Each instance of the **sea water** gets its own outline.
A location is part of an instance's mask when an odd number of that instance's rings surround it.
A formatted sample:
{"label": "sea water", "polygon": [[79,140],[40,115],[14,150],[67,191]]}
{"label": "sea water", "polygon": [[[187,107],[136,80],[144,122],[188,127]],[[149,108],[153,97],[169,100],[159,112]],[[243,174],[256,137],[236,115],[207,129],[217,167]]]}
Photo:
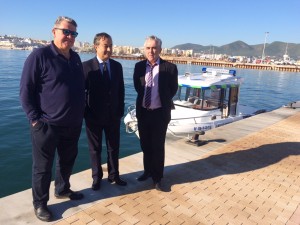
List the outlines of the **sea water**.
{"label": "sea water", "polygon": [[[0,183],[0,198],[26,189],[31,188],[31,168],[32,162],[31,145],[28,121],[21,107],[19,99],[19,84],[23,66],[25,60],[32,51],[10,50],[0,50]],[[244,78],[244,82],[241,87],[240,92],[240,103],[254,107],[258,109],[265,109],[269,111],[276,109],[292,101],[300,100],[300,73],[270,71],[248,70],[237,69],[237,75]],[[127,107],[135,103],[136,93],[133,86],[132,78],[134,66],[137,61],[133,60],[126,60],[116,59],[121,63],[123,67],[125,87],[126,94],[125,99],[125,112],[127,112]],[[133,134],[126,133],[124,124],[122,120],[121,130],[120,157],[124,157],[141,151],[138,138]],[[79,144],[79,153],[73,171],[75,173],[90,168],[89,156],[85,131],[85,127],[83,126]],[[201,72],[202,66],[178,64],[178,70],[180,75],[186,72]],[[82,61],[92,58],[95,54],[80,54]],[[106,151],[104,144],[103,153],[103,160],[106,160]]]}

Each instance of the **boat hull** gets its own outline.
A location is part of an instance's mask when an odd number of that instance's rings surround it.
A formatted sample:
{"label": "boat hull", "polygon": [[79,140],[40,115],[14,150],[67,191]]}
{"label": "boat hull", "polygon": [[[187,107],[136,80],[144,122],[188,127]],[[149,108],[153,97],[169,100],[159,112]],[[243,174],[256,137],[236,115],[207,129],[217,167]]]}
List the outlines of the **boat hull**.
{"label": "boat hull", "polygon": [[[242,105],[238,106],[239,110],[240,110],[236,116],[230,117],[232,116],[222,118],[221,113],[217,110],[209,111],[205,111],[183,108],[185,107],[177,107],[172,111],[171,116],[171,120],[168,126],[167,133],[174,135],[191,134],[201,131],[205,131],[213,129],[227,124],[241,120],[251,116],[255,115],[257,111],[255,108]],[[124,119],[124,122],[126,126],[126,131],[129,133],[134,133],[138,136],[137,120],[135,116],[135,110],[131,105],[131,111],[128,112]]]}

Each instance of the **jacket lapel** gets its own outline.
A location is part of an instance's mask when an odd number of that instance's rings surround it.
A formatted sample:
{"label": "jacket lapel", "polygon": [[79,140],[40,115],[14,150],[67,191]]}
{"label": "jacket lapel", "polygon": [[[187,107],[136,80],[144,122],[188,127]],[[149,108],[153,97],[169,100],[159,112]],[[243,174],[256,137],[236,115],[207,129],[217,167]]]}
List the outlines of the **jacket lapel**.
{"label": "jacket lapel", "polygon": [[99,62],[98,61],[97,57],[94,57],[93,59],[92,66],[92,70],[95,71],[100,70]]}

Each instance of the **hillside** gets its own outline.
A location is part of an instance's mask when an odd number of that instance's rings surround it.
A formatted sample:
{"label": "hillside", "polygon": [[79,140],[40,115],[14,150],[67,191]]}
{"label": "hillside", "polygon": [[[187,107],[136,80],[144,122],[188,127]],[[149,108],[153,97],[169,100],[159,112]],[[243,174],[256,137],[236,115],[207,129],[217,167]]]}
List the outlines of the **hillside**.
{"label": "hillside", "polygon": [[[237,41],[232,43],[221,46],[212,46],[214,45],[205,46],[196,44],[188,43],[174,46],[173,49],[188,50],[193,49],[194,53],[219,54],[225,54],[233,56],[252,56],[261,57],[263,49],[263,44],[253,45],[249,45],[241,41]],[[274,56],[280,58],[285,54],[287,43],[283,42],[276,41],[269,44],[267,42],[265,49],[265,56]],[[288,43],[288,47],[287,51],[289,56],[294,59],[300,59],[300,44]]]}

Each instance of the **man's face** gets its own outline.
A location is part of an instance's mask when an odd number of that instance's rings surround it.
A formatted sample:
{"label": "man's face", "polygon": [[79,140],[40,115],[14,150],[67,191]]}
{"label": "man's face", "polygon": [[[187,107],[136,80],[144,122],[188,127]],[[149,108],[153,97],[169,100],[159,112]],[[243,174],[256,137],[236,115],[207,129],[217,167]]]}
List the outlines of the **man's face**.
{"label": "man's face", "polygon": [[[73,24],[69,23],[66,21],[62,21],[60,25],[55,27],[52,31],[54,38],[54,42],[57,48],[63,51],[67,51],[71,49],[71,47],[73,47],[75,40],[76,37],[73,34],[72,36],[72,32],[76,32],[76,28]],[[68,35],[65,34],[67,31]]]}
{"label": "man's face", "polygon": [[154,40],[148,39],[145,44],[144,49],[145,56],[150,63],[153,64],[154,64],[159,57],[159,55],[161,52],[161,47],[157,45],[156,41]]}
{"label": "man's face", "polygon": [[96,45],[94,46],[98,57],[102,60],[105,61],[111,57],[113,49],[112,48],[112,42],[111,38],[101,38],[99,41],[98,45]]}

